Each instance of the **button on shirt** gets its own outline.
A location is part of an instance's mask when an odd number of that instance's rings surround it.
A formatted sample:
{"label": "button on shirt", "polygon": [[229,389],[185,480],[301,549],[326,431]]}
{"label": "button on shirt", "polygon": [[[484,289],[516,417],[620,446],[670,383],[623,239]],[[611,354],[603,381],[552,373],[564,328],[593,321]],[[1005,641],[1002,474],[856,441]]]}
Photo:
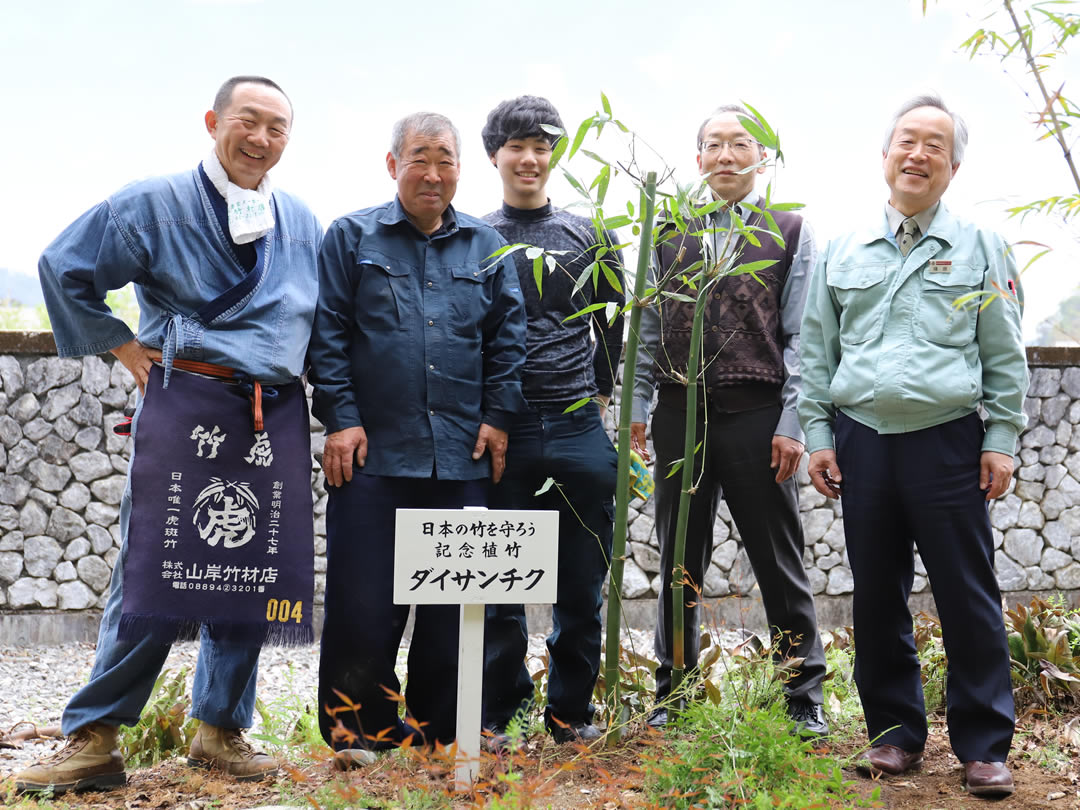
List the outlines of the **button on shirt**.
{"label": "button on shirt", "polygon": [[520,379],[525,357],[526,314],[513,264],[488,258],[505,243],[491,226],[448,207],[441,229],[428,236],[411,224],[396,197],[394,201],[344,216],[331,224],[319,255],[320,292],[309,356],[314,412],[330,432],[363,425],[369,445],[364,471],[372,475],[469,480],[486,477],[491,472],[488,456],[474,462],[471,456],[481,422],[505,430],[512,415],[523,407]]}

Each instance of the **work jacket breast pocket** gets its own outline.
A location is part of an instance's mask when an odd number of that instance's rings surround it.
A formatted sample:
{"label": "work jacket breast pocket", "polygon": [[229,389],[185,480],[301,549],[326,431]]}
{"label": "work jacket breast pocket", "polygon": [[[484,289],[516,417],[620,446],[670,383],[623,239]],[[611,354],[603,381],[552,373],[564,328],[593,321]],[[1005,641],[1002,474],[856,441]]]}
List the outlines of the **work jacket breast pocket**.
{"label": "work jacket breast pocket", "polygon": [[364,331],[375,332],[395,331],[401,328],[409,269],[406,265],[387,261],[383,256],[360,256],[358,260],[358,279],[354,294],[354,315],[357,326]]}
{"label": "work jacket breast pocket", "polygon": [[454,330],[462,334],[479,333],[484,319],[491,304],[488,280],[489,273],[494,271],[487,270],[479,263],[467,263],[460,266],[449,267],[450,281],[449,307],[450,323]]}
{"label": "work jacket breast pocket", "polygon": [[883,318],[882,313],[887,286],[884,282],[891,262],[831,266],[827,267],[827,282],[840,310],[840,343],[852,345],[863,343],[876,337],[881,331]]}
{"label": "work jacket breast pocket", "polygon": [[916,336],[935,343],[950,346],[965,346],[974,341],[979,307],[983,304],[982,296],[965,297],[981,289],[986,267],[969,264],[954,263],[946,268],[930,265],[922,270],[919,305],[916,326]]}

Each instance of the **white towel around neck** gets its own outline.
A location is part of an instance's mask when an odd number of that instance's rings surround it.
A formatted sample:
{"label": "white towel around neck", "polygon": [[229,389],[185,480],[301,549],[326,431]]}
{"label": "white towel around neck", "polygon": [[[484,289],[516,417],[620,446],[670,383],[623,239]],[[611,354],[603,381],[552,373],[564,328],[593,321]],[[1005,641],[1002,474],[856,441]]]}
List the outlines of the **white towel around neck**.
{"label": "white towel around neck", "polygon": [[211,182],[226,201],[230,234],[236,244],[247,244],[264,236],[274,228],[274,218],[270,201],[273,189],[268,173],[264,175],[256,190],[244,189],[231,182],[215,151],[211,150],[210,154],[203,162],[203,168]]}

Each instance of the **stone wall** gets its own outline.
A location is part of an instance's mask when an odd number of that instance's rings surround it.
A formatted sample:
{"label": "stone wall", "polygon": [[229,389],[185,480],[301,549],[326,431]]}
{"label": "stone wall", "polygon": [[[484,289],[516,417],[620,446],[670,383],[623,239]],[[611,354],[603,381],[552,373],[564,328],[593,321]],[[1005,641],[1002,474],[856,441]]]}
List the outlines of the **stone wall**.
{"label": "stone wall", "polygon": [[[131,442],[111,430],[135,400],[133,378],[109,355],[76,359],[57,359],[50,333],[0,333],[0,613],[22,613],[42,610],[81,611],[104,606],[111,569],[119,553],[118,511]],[[991,509],[999,578],[1004,591],[1080,589],[1080,349],[1029,349],[1033,385],[1026,406],[1031,422],[1022,438],[1015,487]],[[841,596],[851,591],[851,577],[844,548],[841,503],[825,499],[808,483],[804,459],[798,475],[802,514],[807,534],[806,567],[815,594]],[[714,535],[713,563],[702,586],[706,597],[751,593],[755,580],[727,508],[722,504]],[[651,502],[631,509],[629,551],[624,580],[626,598],[654,598],[658,585],[659,558]],[[326,496],[320,472],[313,470],[316,540],[316,604],[321,604],[324,584]],[[916,562],[915,592],[927,591],[924,569]],[[322,450],[321,426],[312,420],[313,451]]]}
{"label": "stone wall", "polygon": [[[991,505],[991,516],[995,545],[995,565],[1003,592],[1080,590],[1080,347],[1032,347],[1027,350],[1032,383],[1024,406],[1030,422],[1021,438],[1014,480],[1007,495]],[[852,592],[852,580],[844,542],[841,501],[827,499],[810,484],[804,455],[797,475],[801,513],[807,541],[804,561],[814,595],[840,596]],[[725,503],[721,505],[715,529],[712,562],[702,585],[705,597],[750,593],[756,581]],[[630,514],[630,546],[624,579],[625,598],[656,596],[659,585],[659,556],[656,545],[652,505],[636,503]],[[913,592],[929,592],[925,569],[916,554]]]}

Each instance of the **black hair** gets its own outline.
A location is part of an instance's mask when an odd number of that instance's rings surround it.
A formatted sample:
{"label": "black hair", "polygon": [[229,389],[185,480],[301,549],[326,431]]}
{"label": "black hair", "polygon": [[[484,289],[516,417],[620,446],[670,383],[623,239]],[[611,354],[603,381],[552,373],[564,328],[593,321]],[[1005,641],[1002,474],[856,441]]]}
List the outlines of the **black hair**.
{"label": "black hair", "polygon": [[546,98],[524,95],[513,99],[503,101],[490,112],[482,132],[483,143],[487,154],[492,157],[508,140],[534,137],[546,139],[553,146],[559,136],[543,130],[542,125],[554,126],[563,129],[563,123],[555,107]]}
{"label": "black hair", "polygon": [[252,75],[241,75],[230,78],[223,83],[215,95],[213,106],[214,112],[220,116],[231,103],[234,90],[237,85],[247,83],[257,84],[269,87],[278,91],[285,97],[289,105],[291,119],[293,111],[292,103],[285,91],[276,83],[270,79],[262,76]]}

